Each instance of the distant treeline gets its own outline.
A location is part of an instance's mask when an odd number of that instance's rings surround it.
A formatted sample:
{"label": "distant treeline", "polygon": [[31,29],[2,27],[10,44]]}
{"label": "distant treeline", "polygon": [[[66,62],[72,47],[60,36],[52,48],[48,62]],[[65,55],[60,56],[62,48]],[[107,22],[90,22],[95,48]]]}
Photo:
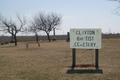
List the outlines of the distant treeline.
{"label": "distant treeline", "polygon": [[[31,41],[36,41],[36,37],[34,36],[17,36],[17,40],[18,42]],[[120,34],[102,34],[102,39],[107,39],[120,38]],[[10,36],[6,37],[7,36],[1,37],[0,35],[0,44],[4,39],[4,41],[8,40],[9,43],[11,41],[11,37]],[[66,40],[67,39],[67,35],[56,35],[57,40]],[[39,40],[48,40],[47,37],[48,36],[39,36]],[[50,36],[51,40],[55,37],[51,36]]]}

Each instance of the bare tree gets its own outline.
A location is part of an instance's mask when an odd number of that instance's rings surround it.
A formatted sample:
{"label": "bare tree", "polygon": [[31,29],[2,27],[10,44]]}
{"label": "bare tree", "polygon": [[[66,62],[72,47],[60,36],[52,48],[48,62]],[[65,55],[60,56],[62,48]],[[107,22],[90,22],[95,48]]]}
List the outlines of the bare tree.
{"label": "bare tree", "polygon": [[17,14],[17,18],[20,24],[19,27],[16,23],[16,22],[11,19],[9,20],[4,17],[1,15],[0,16],[0,21],[2,25],[0,25],[1,28],[2,26],[3,30],[1,30],[11,34],[14,38],[15,40],[15,46],[17,46],[17,39],[16,34],[21,31],[22,31],[22,30],[26,23],[26,21],[25,17],[22,17],[21,19],[20,14]]}
{"label": "bare tree", "polygon": [[115,9],[114,10],[114,14],[118,15],[119,17],[120,15],[120,0],[108,0],[111,1],[115,1],[119,3],[119,6]]}
{"label": "bare tree", "polygon": [[51,13],[47,14],[43,13],[40,13],[37,15],[36,16],[33,21],[34,21],[32,24],[35,28],[40,30],[45,31],[48,37],[48,40],[51,41],[50,36],[49,35],[51,30],[52,32],[53,28],[58,28],[61,22],[61,16],[60,16],[55,13]]}
{"label": "bare tree", "polygon": [[120,0],[108,0],[111,1],[115,1],[120,2]]}
{"label": "bare tree", "polygon": [[40,23],[39,22],[40,26],[40,30],[41,30],[45,31],[48,37],[48,40],[51,41],[50,36],[49,37],[50,31],[51,31],[55,28],[56,28],[60,25],[61,21],[61,16],[60,16],[55,13],[51,13],[47,14],[43,13],[39,13],[38,16],[38,20]]}
{"label": "bare tree", "polygon": [[31,24],[30,25],[28,28],[28,31],[31,32],[35,33],[36,38],[36,42],[37,44],[39,39],[38,36],[38,32],[40,31],[39,26],[39,24],[37,20],[38,20],[36,15],[35,17],[34,15],[34,17],[33,21],[30,21]]}

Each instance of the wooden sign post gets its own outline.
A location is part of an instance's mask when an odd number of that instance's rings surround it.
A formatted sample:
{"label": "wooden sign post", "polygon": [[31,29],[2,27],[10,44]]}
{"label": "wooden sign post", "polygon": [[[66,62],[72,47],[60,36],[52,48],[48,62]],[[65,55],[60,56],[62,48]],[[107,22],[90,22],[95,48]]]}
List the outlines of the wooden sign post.
{"label": "wooden sign post", "polygon": [[98,67],[98,53],[100,48],[101,50],[101,29],[95,28],[84,29],[80,28],[82,29],[72,28],[74,29],[70,29],[70,48],[72,48],[73,59],[72,66],[75,66],[76,59],[75,61],[76,57],[75,59],[76,55],[76,48],[81,49],[95,49],[96,58],[95,59],[95,67]]}
{"label": "wooden sign post", "polygon": [[76,62],[76,49],[72,49],[72,58],[73,62],[72,63],[72,67],[74,67]]}
{"label": "wooden sign post", "polygon": [[95,66],[97,69],[98,65],[98,60],[99,50],[97,48],[95,51]]}

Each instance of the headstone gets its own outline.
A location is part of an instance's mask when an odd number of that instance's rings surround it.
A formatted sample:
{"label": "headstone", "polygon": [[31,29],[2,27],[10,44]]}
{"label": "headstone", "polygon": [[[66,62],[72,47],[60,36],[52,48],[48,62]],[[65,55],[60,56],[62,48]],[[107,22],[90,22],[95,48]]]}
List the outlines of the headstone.
{"label": "headstone", "polygon": [[6,36],[5,44],[8,44],[8,37]]}
{"label": "headstone", "polygon": [[53,38],[53,41],[56,41],[56,38]]}
{"label": "headstone", "polygon": [[[15,43],[14,37],[12,34],[11,39],[10,43]],[[13,35],[13,27],[12,29],[12,33]]]}
{"label": "headstone", "polygon": [[11,39],[10,43],[15,43],[14,37],[12,36],[11,35]]}
{"label": "headstone", "polygon": [[45,42],[45,40],[42,41]]}
{"label": "headstone", "polygon": [[67,40],[65,41],[70,42],[70,35],[68,31],[67,34]]}
{"label": "headstone", "polygon": [[2,41],[1,45],[4,45],[4,35],[2,35]]}
{"label": "headstone", "polygon": [[54,33],[53,41],[56,41],[55,30],[55,28],[53,28],[53,35]]}
{"label": "headstone", "polygon": [[40,42],[38,42],[38,47],[40,47]]}
{"label": "headstone", "polygon": [[26,46],[27,50],[29,47],[27,43]]}

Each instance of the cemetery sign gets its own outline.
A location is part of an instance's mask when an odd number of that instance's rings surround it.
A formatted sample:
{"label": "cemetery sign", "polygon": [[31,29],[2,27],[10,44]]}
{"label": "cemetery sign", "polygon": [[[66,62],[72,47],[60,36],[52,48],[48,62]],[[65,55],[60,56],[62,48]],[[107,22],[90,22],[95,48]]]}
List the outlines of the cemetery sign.
{"label": "cemetery sign", "polygon": [[87,29],[81,28],[82,29],[78,28],[80,29],[75,28],[71,28],[73,29],[70,29],[70,48],[74,48],[89,49],[101,49],[101,29],[97,28],[88,28],[90,29],[86,28]]}

